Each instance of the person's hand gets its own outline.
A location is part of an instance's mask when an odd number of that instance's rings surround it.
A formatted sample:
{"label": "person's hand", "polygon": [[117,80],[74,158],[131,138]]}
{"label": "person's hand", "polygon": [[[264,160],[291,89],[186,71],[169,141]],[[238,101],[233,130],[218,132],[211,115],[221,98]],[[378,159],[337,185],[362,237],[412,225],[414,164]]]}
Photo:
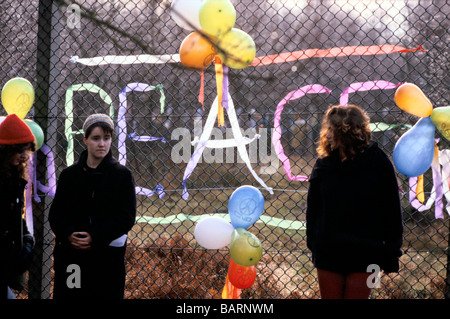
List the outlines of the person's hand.
{"label": "person's hand", "polygon": [[91,248],[92,238],[90,234],[86,232],[74,232],[68,237],[69,241],[75,249],[84,250],[88,250]]}

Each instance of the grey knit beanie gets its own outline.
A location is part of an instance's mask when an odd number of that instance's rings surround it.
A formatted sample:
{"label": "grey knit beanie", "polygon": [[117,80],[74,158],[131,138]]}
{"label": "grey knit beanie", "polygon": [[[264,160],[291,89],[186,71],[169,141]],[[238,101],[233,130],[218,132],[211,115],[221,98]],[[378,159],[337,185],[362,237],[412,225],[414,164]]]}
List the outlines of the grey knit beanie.
{"label": "grey knit beanie", "polygon": [[94,124],[97,123],[101,122],[107,124],[113,131],[114,129],[114,124],[112,120],[108,115],[98,113],[100,114],[93,114],[88,117],[85,121],[83,125],[83,130],[86,134],[87,129]]}

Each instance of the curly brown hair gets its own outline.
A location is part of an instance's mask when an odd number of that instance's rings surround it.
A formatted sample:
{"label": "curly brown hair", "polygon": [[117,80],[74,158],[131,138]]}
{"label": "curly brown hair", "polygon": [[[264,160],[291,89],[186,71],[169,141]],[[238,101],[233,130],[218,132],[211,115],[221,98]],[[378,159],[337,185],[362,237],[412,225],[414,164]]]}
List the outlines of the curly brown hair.
{"label": "curly brown hair", "polygon": [[359,107],[355,105],[334,105],[328,109],[323,118],[317,150],[320,159],[329,156],[333,150],[337,149],[339,153],[342,162],[353,159],[355,155],[364,151],[364,147],[370,143],[371,138],[370,119],[367,113]]}
{"label": "curly brown hair", "polygon": [[27,170],[30,160],[20,163],[17,167],[13,167],[10,163],[12,157],[15,153],[19,153],[25,150],[30,152],[34,152],[36,148],[35,143],[27,143],[23,144],[5,145],[0,145],[0,183],[7,184],[5,183],[13,184],[11,185],[18,183],[18,178],[28,179],[28,170]]}

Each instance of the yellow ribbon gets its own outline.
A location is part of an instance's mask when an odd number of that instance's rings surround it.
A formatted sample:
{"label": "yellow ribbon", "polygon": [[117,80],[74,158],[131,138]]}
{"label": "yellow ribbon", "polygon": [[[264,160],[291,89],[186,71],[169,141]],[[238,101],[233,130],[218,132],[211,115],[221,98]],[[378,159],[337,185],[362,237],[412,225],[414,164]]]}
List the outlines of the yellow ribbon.
{"label": "yellow ribbon", "polygon": [[223,67],[222,62],[218,56],[216,54],[215,59],[215,63],[216,83],[217,87],[218,103],[218,126],[220,127],[224,125],[224,113],[222,104],[223,82]]}
{"label": "yellow ribbon", "polygon": [[425,200],[424,191],[423,187],[424,181],[423,175],[421,175],[417,177],[416,193],[416,197],[422,204]]}
{"label": "yellow ribbon", "polygon": [[[424,203],[425,199],[424,190],[424,179],[423,175],[421,175],[417,177],[416,192],[416,198],[422,203]],[[437,143],[435,143],[434,155],[433,162],[435,162],[439,163],[439,149]]]}
{"label": "yellow ribbon", "polygon": [[227,275],[226,280],[224,288],[222,292],[222,299],[240,299],[241,291],[241,289],[237,288],[229,281],[228,274]]}

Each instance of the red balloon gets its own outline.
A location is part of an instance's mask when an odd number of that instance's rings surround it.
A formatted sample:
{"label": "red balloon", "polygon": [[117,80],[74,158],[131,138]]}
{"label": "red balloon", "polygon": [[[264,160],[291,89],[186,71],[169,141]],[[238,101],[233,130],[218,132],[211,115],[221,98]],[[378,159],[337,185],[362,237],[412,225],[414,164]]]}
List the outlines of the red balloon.
{"label": "red balloon", "polygon": [[230,281],[235,287],[240,289],[244,289],[248,288],[252,286],[256,278],[256,268],[254,265],[249,267],[245,267],[237,264],[230,258],[230,263],[228,272],[228,276]]}

